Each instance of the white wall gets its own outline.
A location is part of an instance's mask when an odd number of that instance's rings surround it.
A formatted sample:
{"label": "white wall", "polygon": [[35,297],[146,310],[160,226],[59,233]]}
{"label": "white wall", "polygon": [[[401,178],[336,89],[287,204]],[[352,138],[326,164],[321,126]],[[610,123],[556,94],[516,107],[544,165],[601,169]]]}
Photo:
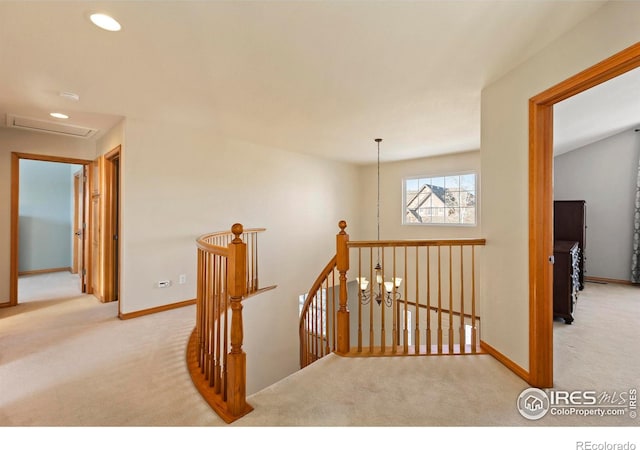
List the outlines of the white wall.
{"label": "white wall", "polygon": [[611,137],[558,156],[554,158],[554,200],[586,200],[587,223],[585,275],[629,281],[632,249],[634,204],[637,178],[637,167],[640,155],[640,133],[629,130]]}
{"label": "white wall", "polygon": [[[471,151],[456,154],[388,163],[381,163],[380,172],[380,239],[429,239],[436,238],[481,237],[480,228],[480,214],[478,214],[478,226],[410,225],[402,225],[403,211],[402,195],[403,191],[403,180],[408,177],[451,174],[467,171],[475,171],[480,180],[480,151]],[[352,236],[352,239],[364,240],[376,238],[377,164],[360,167],[360,192],[361,212],[363,219],[362,236]],[[477,208],[482,209],[482,194],[478,193],[479,203]]]}
{"label": "white wall", "polygon": [[528,104],[529,98],[624,49],[640,40],[640,2],[609,2],[595,13],[534,57],[483,90],[481,115],[482,231],[487,240],[484,263],[487,269],[481,288],[485,308],[483,312],[483,339],[524,369],[529,367],[529,339],[528,194]]}
{"label": "white wall", "polygon": [[[209,129],[181,128],[173,124],[126,118],[126,145],[121,156],[122,192],[122,270],[120,307],[123,314],[196,298],[196,253],[195,240],[200,234],[228,229],[235,221],[249,227],[264,227],[268,230],[259,237],[261,286],[276,284],[278,288],[247,300],[244,306],[245,350],[248,356],[248,392],[254,392],[299,369],[298,296],[308,290],[316,277],[335,252],[335,236],[339,219],[347,219],[357,230],[357,171],[355,166],[259,146],[222,136]],[[175,283],[169,288],[156,288],[155,283],[167,279]],[[184,286],[177,283],[179,274],[186,274],[187,282]]]}
{"label": "white wall", "polygon": [[10,256],[10,220],[11,176],[11,152],[39,154],[87,159],[95,159],[95,142],[76,138],[4,128],[0,126],[0,302],[7,302],[9,298]]}

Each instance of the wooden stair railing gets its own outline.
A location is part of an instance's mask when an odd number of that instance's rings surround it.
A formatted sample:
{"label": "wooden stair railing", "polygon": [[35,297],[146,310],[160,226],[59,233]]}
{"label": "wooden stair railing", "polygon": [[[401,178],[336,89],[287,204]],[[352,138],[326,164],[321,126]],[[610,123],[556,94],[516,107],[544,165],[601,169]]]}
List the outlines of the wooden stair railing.
{"label": "wooden stair railing", "polygon": [[244,230],[242,224],[233,224],[231,231],[213,233],[201,236],[196,240],[197,250],[197,280],[196,325],[190,337],[187,348],[187,363],[193,383],[205,400],[225,422],[230,423],[254,410],[246,401],[246,355],[242,349],[243,339],[242,300],[275,287],[259,288],[258,277],[258,255],[257,234],[265,229],[254,229]]}
{"label": "wooden stair railing", "polygon": [[[346,229],[346,222],[341,220],[336,241],[336,255],[313,284],[302,309],[300,321],[300,360],[302,368],[331,352],[346,356],[386,356],[476,354],[485,352],[480,348],[480,320],[477,290],[477,257],[478,249],[485,245],[485,239],[392,240],[388,241],[350,241]],[[352,278],[347,276],[352,258],[355,263]]]}
{"label": "wooden stair railing", "polygon": [[336,257],[334,256],[323,270],[312,286],[301,309],[302,311],[299,328],[300,344],[300,364],[303,368],[316,360],[336,350],[335,346],[336,336],[335,316],[330,312],[335,310],[336,304],[335,286],[336,282]]}

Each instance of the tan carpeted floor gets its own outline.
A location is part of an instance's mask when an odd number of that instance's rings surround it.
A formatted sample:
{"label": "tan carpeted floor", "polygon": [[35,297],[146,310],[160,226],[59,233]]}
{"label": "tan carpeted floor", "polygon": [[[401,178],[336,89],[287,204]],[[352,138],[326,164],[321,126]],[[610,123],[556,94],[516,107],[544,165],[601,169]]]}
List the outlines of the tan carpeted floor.
{"label": "tan carpeted floor", "polygon": [[[225,425],[199,396],[186,370],[184,355],[187,339],[194,325],[195,307],[188,307],[124,321],[117,319],[117,303],[101,304],[91,296],[78,295],[75,278],[65,273],[40,278],[50,286],[55,282],[60,286],[44,295],[35,276],[20,280],[20,306],[0,309],[0,424],[5,426],[160,427],[216,427]],[[638,426],[640,422],[626,417],[547,416],[535,422],[523,418],[516,409],[516,398],[528,385],[491,357],[484,355],[463,357],[345,358],[330,356],[249,397],[255,410],[225,429],[241,427],[373,427],[510,426],[521,427],[592,426]],[[588,283],[581,293],[574,324],[555,321],[554,346],[556,389],[618,391],[639,386],[640,365],[637,359],[640,316],[640,291],[637,287]]]}

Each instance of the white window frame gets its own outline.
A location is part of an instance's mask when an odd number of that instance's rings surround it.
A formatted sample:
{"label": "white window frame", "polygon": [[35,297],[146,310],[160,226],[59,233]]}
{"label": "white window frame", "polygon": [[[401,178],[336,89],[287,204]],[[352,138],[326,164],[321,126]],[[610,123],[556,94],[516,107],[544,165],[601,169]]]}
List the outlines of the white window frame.
{"label": "white window frame", "polygon": [[[463,227],[476,227],[478,224],[479,200],[479,175],[477,171],[473,170],[467,170],[467,171],[440,173],[412,176],[406,177],[402,179],[402,225],[413,226],[440,226]],[[475,194],[474,223],[449,223],[445,222],[441,223],[426,222],[424,223],[407,221],[407,181],[428,178],[444,178],[452,176],[463,176],[466,175],[473,175],[475,179],[474,192]]]}

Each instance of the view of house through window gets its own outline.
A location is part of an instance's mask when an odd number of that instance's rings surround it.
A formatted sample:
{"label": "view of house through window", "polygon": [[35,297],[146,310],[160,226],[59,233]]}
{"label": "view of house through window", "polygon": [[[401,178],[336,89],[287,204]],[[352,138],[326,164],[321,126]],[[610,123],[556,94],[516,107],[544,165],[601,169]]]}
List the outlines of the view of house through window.
{"label": "view of house through window", "polygon": [[476,225],[476,173],[466,173],[461,174],[426,177],[421,177],[405,179],[403,192],[405,209],[403,220],[403,224],[423,224]]}

